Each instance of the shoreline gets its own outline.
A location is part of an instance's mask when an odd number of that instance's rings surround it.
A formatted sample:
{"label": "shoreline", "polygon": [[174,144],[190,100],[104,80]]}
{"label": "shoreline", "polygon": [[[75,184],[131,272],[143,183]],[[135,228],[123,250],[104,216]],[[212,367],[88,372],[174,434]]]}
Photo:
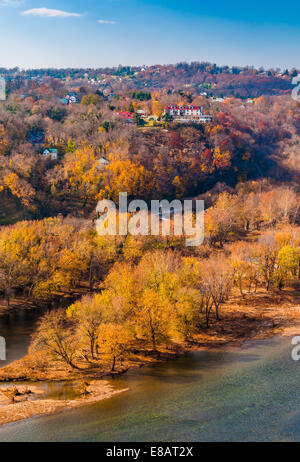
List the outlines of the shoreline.
{"label": "shoreline", "polygon": [[190,351],[218,349],[241,348],[248,342],[270,338],[276,335],[285,336],[300,335],[300,306],[296,304],[299,300],[298,294],[292,296],[288,293],[280,294],[271,294],[261,293],[254,297],[242,300],[238,299],[223,307],[221,320],[213,325],[208,331],[204,331],[195,337],[194,341],[189,343],[183,342],[174,344],[172,349],[162,348],[160,352],[155,354],[149,350],[135,352],[134,356],[126,360],[123,365],[118,365],[116,371],[112,372],[99,362],[79,370],[71,370],[59,364],[44,366],[38,371],[39,364],[32,359],[29,355],[0,369],[0,383],[10,386],[26,381],[35,382],[37,385],[30,384],[29,388],[38,387],[39,382],[88,381],[90,389],[87,396],[67,400],[47,399],[28,400],[21,403],[9,404],[2,406],[0,401],[0,426],[33,417],[43,415],[53,414],[97,402],[128,390],[115,390],[109,378],[125,373],[129,370],[137,369],[142,367],[175,359]]}
{"label": "shoreline", "polygon": [[69,305],[84,295],[91,292],[86,281],[82,281],[80,286],[69,292],[64,293],[62,292],[57,294],[51,301],[47,302],[40,301],[39,303],[35,302],[28,297],[24,295],[14,296],[10,301],[9,306],[5,298],[0,298],[0,316],[12,314],[16,313],[21,310],[25,311],[38,310],[45,310],[49,307]]}
{"label": "shoreline", "polygon": [[[99,379],[91,382],[88,387],[90,395],[71,399],[47,399],[37,398],[33,400],[19,401],[12,404],[4,403],[5,399],[0,399],[0,427],[37,417],[54,415],[91,404],[94,404],[103,400],[111,398],[118,394],[130,391],[130,387],[118,390],[114,389],[109,379]],[[300,333],[300,322],[298,322],[298,331],[296,326],[284,329],[281,333],[274,332],[273,334],[245,339],[240,343],[230,342],[217,347],[209,346],[202,348],[196,347],[181,351],[181,353],[167,359],[163,359],[144,364],[138,367],[153,366],[159,362],[163,362],[176,359],[181,356],[191,351],[216,349],[225,351],[229,349],[241,348],[246,347],[246,343],[274,337],[278,335],[282,337],[286,337]],[[40,389],[35,385],[31,384],[27,386],[31,391],[32,395],[41,395],[47,393]],[[133,366],[125,370],[116,372],[113,376],[122,374],[137,367]],[[12,383],[19,388],[17,381]]]}
{"label": "shoreline", "polygon": [[1,410],[0,417],[0,426],[7,425],[15,422],[45,415],[51,415],[98,402],[129,390],[128,388],[119,390],[115,390],[108,381],[94,381],[87,387],[88,395],[74,399],[43,399],[38,397],[38,396],[46,393],[34,385],[27,386],[31,391],[31,397],[36,397],[36,399],[28,400],[21,399],[14,403],[5,403],[5,398],[0,399]]}

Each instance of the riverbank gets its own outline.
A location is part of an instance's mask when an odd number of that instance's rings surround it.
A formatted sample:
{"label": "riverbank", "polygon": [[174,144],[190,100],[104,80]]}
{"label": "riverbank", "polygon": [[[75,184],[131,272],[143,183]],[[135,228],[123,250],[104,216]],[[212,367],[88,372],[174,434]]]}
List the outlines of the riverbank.
{"label": "riverbank", "polygon": [[217,349],[226,346],[240,346],[246,341],[267,338],[276,334],[291,335],[300,333],[300,296],[298,292],[286,290],[272,294],[262,291],[249,295],[243,300],[237,295],[222,307],[220,320],[212,322],[210,329],[200,329],[199,333],[194,336],[192,341],[186,342],[175,338],[171,345],[161,345],[158,351],[154,351],[142,344],[117,361],[115,371],[111,372],[111,360],[105,356],[100,354],[94,359],[87,360],[83,357],[78,356],[75,361],[77,368],[72,368],[61,362],[48,359],[42,354],[28,355],[0,369],[0,382],[8,382],[29,381],[33,382],[46,380],[55,381],[84,379],[89,380],[96,380],[115,375],[121,374],[132,368],[136,368],[151,364],[176,358],[188,351],[199,349]]}
{"label": "riverbank", "polygon": [[[267,338],[276,334],[285,335],[296,335],[300,333],[300,298],[298,293],[287,291],[270,294],[262,291],[242,299],[238,295],[222,307],[221,320],[213,322],[210,329],[204,329],[194,336],[193,342],[185,342],[175,341],[172,345],[161,347],[159,352],[154,352],[148,349],[135,350],[129,353],[127,357],[117,363],[115,372],[110,371],[110,362],[100,355],[94,360],[87,361],[83,358],[77,358],[76,364],[80,369],[67,368],[63,363],[50,361],[41,355],[29,355],[0,369],[0,381],[15,383],[22,381],[76,381],[80,380],[93,381],[98,391],[92,393],[86,397],[70,400],[32,400],[3,407],[0,401],[1,414],[4,409],[2,424],[39,415],[58,412],[107,398],[115,394],[115,390],[102,378],[124,373],[131,369],[169,360],[184,355],[187,351],[196,350],[224,349],[230,347],[240,347],[247,341]],[[17,410],[12,411],[15,405]]]}
{"label": "riverbank", "polygon": [[16,402],[10,403],[8,398],[0,395],[0,425],[2,425],[26,419],[35,416],[47,415],[57,413],[69,409],[77,408],[81,406],[98,402],[102,400],[107,399],[117,394],[127,391],[129,389],[115,390],[108,381],[95,381],[85,386],[85,395],[72,400],[46,399],[41,398],[41,395],[45,392],[33,384],[28,387],[30,391],[29,398],[28,393],[22,392],[22,386],[17,388],[20,390],[20,396],[16,398]]}
{"label": "riverbank", "polygon": [[47,308],[47,306],[67,306],[84,295],[90,292],[89,283],[82,281],[80,286],[68,293],[57,293],[55,298],[49,303],[43,302],[36,303],[28,297],[24,295],[15,296],[11,298],[9,304],[5,298],[0,298],[0,316],[17,312],[21,310],[25,311],[28,310],[33,310],[39,308]]}

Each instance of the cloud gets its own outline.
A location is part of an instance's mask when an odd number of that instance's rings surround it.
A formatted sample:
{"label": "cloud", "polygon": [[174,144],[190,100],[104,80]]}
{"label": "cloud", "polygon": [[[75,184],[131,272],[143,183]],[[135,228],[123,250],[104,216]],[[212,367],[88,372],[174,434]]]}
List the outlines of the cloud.
{"label": "cloud", "polygon": [[22,0],[0,0],[0,6],[6,6],[11,7],[18,6],[24,3],[24,1]]}
{"label": "cloud", "polygon": [[97,22],[101,24],[116,24],[116,23],[115,21],[107,20],[99,19]]}
{"label": "cloud", "polygon": [[73,13],[67,12],[60,10],[44,8],[34,8],[36,9],[32,9],[21,12],[21,15],[26,16],[37,16],[45,18],[62,18],[75,17],[79,17],[82,15],[78,13]]}

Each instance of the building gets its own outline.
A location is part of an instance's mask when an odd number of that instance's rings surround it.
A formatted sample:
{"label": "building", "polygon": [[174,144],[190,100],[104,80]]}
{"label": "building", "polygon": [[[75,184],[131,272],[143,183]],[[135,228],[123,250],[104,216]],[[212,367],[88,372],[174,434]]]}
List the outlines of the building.
{"label": "building", "polygon": [[79,100],[78,96],[76,92],[71,92],[68,94],[63,98],[61,100],[62,103],[68,105],[75,104],[79,102]]}
{"label": "building", "polygon": [[210,97],[212,98],[208,98],[213,102],[218,102],[222,103],[226,100],[224,98],[220,97]]}
{"label": "building", "polygon": [[102,157],[98,159],[97,160],[97,169],[100,170],[104,169],[108,164],[109,166],[109,161],[103,157]]}
{"label": "building", "polygon": [[57,160],[58,156],[58,150],[56,149],[52,149],[48,148],[50,149],[44,149],[42,153],[43,157],[47,157],[45,158],[51,157],[52,160]]}
{"label": "building", "polygon": [[118,118],[124,120],[129,121],[127,122],[132,122],[133,120],[134,113],[120,111],[120,112],[117,113]]}
{"label": "building", "polygon": [[187,105],[183,106],[177,106],[167,106],[165,109],[165,114],[169,115],[175,120],[179,122],[197,122],[204,123],[212,121],[212,116],[203,114],[203,108],[199,106],[191,106]]}

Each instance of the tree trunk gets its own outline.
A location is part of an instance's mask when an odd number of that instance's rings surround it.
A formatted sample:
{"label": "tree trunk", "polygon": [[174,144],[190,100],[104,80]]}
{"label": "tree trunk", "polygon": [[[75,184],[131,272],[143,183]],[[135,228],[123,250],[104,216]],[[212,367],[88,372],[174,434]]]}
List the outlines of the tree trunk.
{"label": "tree trunk", "polygon": [[93,360],[94,358],[94,343],[95,343],[93,339],[91,339],[90,342],[90,346],[91,356]]}
{"label": "tree trunk", "polygon": [[116,356],[113,356],[113,360],[112,365],[111,372],[115,371]]}

